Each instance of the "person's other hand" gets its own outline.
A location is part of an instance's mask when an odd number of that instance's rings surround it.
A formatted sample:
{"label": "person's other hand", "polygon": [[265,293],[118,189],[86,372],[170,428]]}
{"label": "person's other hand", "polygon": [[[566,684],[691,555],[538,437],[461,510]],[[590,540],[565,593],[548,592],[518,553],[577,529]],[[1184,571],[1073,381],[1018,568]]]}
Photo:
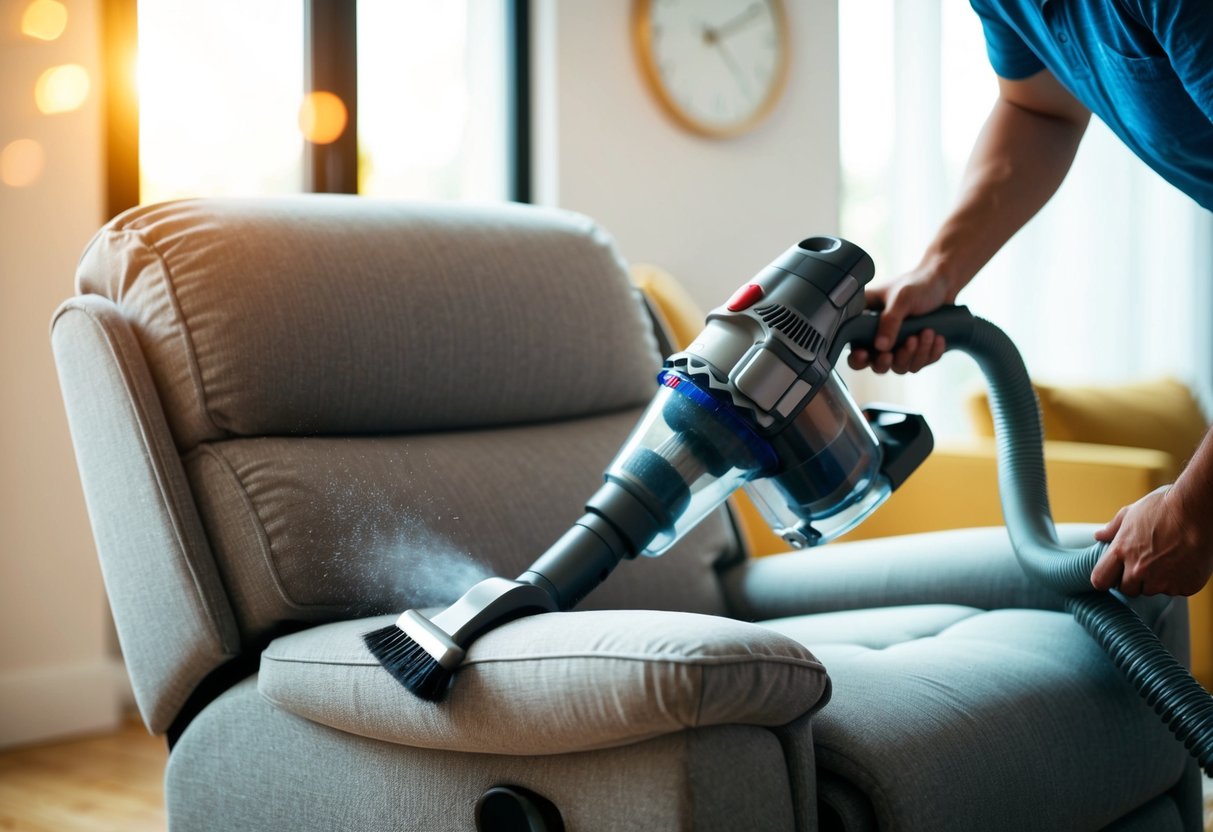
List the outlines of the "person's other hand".
{"label": "person's other hand", "polygon": [[1168,497],[1170,486],[1164,486],[1119,511],[1113,520],[1095,533],[1096,540],[1110,543],[1091,573],[1091,585],[1098,590],[1118,589],[1125,596],[1165,594],[1188,596],[1200,591],[1213,573],[1213,551],[1202,542],[1198,524],[1186,517],[1180,505]]}
{"label": "person's other hand", "polygon": [[866,297],[867,307],[882,311],[872,351],[864,349],[852,349],[848,358],[848,365],[857,371],[870,366],[875,372],[883,374],[891,370],[896,373],[916,372],[939,360],[947,346],[943,336],[929,329],[908,337],[895,350],[896,337],[906,317],[928,313],[951,301],[945,281],[921,268],[902,275],[886,285],[868,291]]}

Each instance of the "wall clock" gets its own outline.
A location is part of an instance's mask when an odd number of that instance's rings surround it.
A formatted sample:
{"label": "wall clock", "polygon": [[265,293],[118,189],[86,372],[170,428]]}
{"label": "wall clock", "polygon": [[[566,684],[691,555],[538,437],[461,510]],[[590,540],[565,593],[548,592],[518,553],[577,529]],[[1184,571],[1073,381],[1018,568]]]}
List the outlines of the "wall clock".
{"label": "wall clock", "polygon": [[736,136],[753,128],[774,108],[785,86],[789,60],[788,26],[782,0],[633,0],[633,37],[646,83],[666,111],[681,125],[701,135],[716,137]]}

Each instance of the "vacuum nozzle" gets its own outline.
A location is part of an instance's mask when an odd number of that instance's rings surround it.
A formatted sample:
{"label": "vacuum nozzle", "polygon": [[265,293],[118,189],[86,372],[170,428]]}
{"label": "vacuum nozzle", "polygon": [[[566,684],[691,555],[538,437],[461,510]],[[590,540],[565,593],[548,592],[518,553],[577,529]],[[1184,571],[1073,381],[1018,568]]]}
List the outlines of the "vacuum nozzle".
{"label": "vacuum nozzle", "polygon": [[430,618],[415,610],[406,610],[392,625],[364,634],[364,643],[379,662],[398,681],[417,696],[430,701],[438,701],[444,696],[454,670],[463,660],[467,646],[482,632],[527,614],[555,611],[558,605],[545,590],[533,584],[492,576],[476,584],[451,606]]}

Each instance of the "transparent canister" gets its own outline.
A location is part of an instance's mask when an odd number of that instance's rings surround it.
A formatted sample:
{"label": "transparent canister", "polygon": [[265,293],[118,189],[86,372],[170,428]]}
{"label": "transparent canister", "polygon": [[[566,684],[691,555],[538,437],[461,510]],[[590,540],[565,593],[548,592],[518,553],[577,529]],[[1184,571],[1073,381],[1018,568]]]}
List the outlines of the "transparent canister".
{"label": "transparent canister", "polygon": [[731,404],[718,400],[681,373],[663,372],[659,377],[661,387],[642,418],[605,473],[608,478],[619,483],[640,500],[661,523],[662,528],[641,554],[659,556],[676,540],[718,506],[740,486],[775,466],[776,458],[769,444],[755,433],[734,412]]}
{"label": "transparent canister", "polygon": [[797,467],[758,481],[747,482],[746,489],[773,530],[792,546],[799,548],[823,544],[851,530],[887,499],[892,490],[889,482],[880,472],[883,454],[879,441],[839,376],[833,371],[830,377],[779,438],[792,449],[788,457],[804,460]]}

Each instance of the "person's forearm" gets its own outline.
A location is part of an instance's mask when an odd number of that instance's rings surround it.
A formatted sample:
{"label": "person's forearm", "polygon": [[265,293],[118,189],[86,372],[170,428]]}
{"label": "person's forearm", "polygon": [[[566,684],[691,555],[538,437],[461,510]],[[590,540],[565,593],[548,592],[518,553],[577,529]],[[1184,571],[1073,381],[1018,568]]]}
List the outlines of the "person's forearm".
{"label": "person's forearm", "polygon": [[935,273],[948,287],[948,300],[954,300],[957,294],[993,256],[1052,196],[1069,170],[1087,122],[1081,120],[1040,115],[1000,97],[976,142],[966,169],[958,201],[927,248],[919,268]]}
{"label": "person's forearm", "polygon": [[1091,114],[1045,69],[1023,80],[999,79],[999,98],[978,138],[967,165],[958,202],[942,224],[918,265],[883,285],[867,288],[864,295],[868,307],[880,310],[879,324],[871,349],[852,349],[847,362],[854,369],[872,368],[876,372],[914,372],[939,359],[948,344],[929,329],[898,342],[901,325],[907,316],[925,314],[956,300],[958,294],[1005,242],[1042,207],[1065,178]]}
{"label": "person's forearm", "polygon": [[1167,497],[1179,510],[1179,515],[1184,518],[1184,527],[1182,531],[1189,545],[1204,547],[1213,545],[1213,430],[1209,430],[1204,437],[1193,456],[1168,492]]}

